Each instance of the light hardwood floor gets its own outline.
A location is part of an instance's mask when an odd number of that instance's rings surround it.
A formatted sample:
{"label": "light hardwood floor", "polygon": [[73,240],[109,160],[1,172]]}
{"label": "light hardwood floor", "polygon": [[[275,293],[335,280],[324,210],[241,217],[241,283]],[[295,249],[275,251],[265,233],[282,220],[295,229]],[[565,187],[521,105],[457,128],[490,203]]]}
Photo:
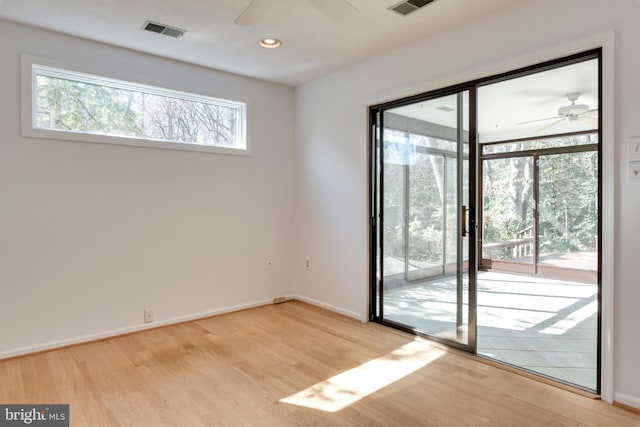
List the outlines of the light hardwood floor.
{"label": "light hardwood floor", "polygon": [[374,324],[366,324],[299,302],[289,302],[279,305],[267,306],[0,362],[0,403],[69,403],[72,426],[424,426],[640,426],[640,415],[497,368],[414,337]]}

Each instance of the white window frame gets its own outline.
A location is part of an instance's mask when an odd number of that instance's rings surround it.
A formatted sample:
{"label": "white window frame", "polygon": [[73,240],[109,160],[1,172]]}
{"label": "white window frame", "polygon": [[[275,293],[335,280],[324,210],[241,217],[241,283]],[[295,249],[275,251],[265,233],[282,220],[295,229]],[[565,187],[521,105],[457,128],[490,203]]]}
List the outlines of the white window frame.
{"label": "white window frame", "polygon": [[[27,137],[71,141],[112,144],[141,147],[249,156],[250,152],[247,117],[250,105],[247,100],[231,100],[144,84],[96,74],[76,65],[70,65],[49,59],[26,54],[21,55],[22,80],[22,105],[21,118],[22,136]],[[207,145],[140,137],[121,136],[74,131],[42,128],[37,127],[36,96],[36,75],[42,75],[117,88],[201,103],[210,103],[236,109],[240,115],[236,128],[236,136],[237,142],[235,146]]]}

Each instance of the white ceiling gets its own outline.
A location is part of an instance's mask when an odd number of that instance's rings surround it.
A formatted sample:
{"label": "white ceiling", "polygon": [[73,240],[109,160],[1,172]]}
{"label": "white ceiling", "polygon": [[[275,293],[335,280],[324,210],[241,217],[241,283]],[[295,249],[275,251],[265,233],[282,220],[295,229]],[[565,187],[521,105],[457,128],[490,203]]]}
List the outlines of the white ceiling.
{"label": "white ceiling", "polygon": [[[294,86],[307,82],[397,47],[401,46],[523,0],[438,0],[405,17],[388,10],[397,0],[347,0],[359,13],[352,18],[338,23],[304,0],[271,0],[272,5],[259,22],[249,26],[235,25],[234,21],[249,4],[251,0],[0,0],[0,17],[81,37],[231,72]],[[141,30],[146,19],[187,30],[184,37],[177,39]],[[276,37],[284,41],[281,48],[267,50],[259,47],[256,42],[263,37]]]}
{"label": "white ceiling", "polygon": [[[270,7],[255,25],[238,25],[233,22],[253,0],[0,0],[0,17],[81,37],[213,68],[294,86],[310,81],[387,51],[472,20],[477,17],[524,0],[438,0],[405,17],[387,9],[399,0],[343,0],[359,12],[346,19],[333,20],[312,4],[328,5],[330,0],[259,0]],[[568,104],[566,94],[576,92],[582,94],[576,103],[597,106],[597,67],[592,61],[479,88],[479,134],[483,140],[517,138],[521,134],[561,133],[586,128],[594,120],[567,121],[545,121],[522,125],[517,123],[556,116],[559,108]],[[395,113],[455,128],[456,113],[437,109],[444,106],[455,108],[455,98],[434,100],[396,109]],[[184,37],[178,39],[142,30],[147,19],[186,30]],[[265,49],[258,46],[258,39],[275,36],[284,42],[280,49]]]}
{"label": "white ceiling", "polygon": [[[481,142],[516,139],[520,138],[583,131],[597,128],[598,111],[591,111],[574,121],[561,117],[558,112],[560,108],[571,104],[566,95],[572,93],[580,94],[575,104],[587,104],[591,110],[598,109],[598,62],[594,59],[480,87],[478,91],[478,132]],[[396,114],[453,128],[457,127],[456,98],[455,94],[395,108],[391,111]],[[465,131],[468,126],[468,117],[465,117]],[[468,103],[468,97],[465,96],[463,102]]]}

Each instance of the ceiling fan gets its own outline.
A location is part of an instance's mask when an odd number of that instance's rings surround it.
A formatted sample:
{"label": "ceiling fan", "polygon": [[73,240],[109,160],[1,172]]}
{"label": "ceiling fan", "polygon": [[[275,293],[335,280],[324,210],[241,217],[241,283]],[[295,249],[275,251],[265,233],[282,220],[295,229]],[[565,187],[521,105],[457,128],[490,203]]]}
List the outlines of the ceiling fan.
{"label": "ceiling fan", "polygon": [[[337,22],[343,22],[357,15],[360,12],[346,0],[305,0],[331,19]],[[238,25],[247,26],[257,23],[269,10],[272,6],[275,0],[252,0],[240,15],[235,19],[234,23]]]}
{"label": "ceiling fan", "polygon": [[543,127],[541,130],[551,127],[563,121],[585,121],[594,126],[598,126],[597,118],[591,114],[598,111],[598,109],[591,109],[589,105],[585,104],[576,104],[582,93],[574,93],[565,94],[570,104],[559,108],[556,116],[517,123],[521,125],[551,120],[555,120],[555,121]]}

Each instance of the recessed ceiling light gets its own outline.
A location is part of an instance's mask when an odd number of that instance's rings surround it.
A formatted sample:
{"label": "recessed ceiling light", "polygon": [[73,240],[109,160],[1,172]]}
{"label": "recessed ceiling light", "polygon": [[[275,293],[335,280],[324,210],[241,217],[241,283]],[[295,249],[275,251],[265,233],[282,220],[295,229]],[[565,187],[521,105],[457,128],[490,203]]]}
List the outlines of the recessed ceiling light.
{"label": "recessed ceiling light", "polygon": [[270,49],[272,48],[276,48],[281,47],[282,43],[279,39],[268,37],[269,38],[264,38],[259,41],[258,43],[261,47]]}

